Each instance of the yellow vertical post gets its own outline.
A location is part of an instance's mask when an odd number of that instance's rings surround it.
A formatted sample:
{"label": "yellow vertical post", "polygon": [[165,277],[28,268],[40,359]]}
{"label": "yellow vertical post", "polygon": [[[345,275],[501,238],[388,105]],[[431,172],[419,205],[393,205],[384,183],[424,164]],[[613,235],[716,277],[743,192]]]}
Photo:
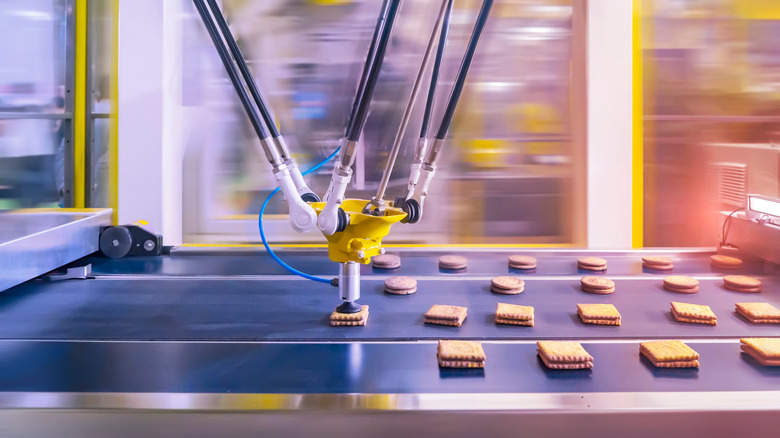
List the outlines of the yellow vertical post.
{"label": "yellow vertical post", "polygon": [[632,64],[633,68],[632,117],[632,247],[637,248],[643,247],[644,205],[644,192],[643,117],[643,65],[642,42],[642,0],[633,0]]}
{"label": "yellow vertical post", "polygon": [[109,167],[108,171],[109,177],[109,207],[113,209],[113,224],[118,224],[118,99],[119,43],[119,0],[111,0],[111,25],[110,98],[109,139]]}
{"label": "yellow vertical post", "polygon": [[86,63],[88,46],[87,41],[87,28],[88,24],[87,9],[87,0],[75,0],[75,7],[75,44],[74,101],[73,126],[74,131],[73,158],[73,173],[74,177],[73,184],[73,208],[85,208],[85,150],[86,146],[85,141],[86,123],[88,123],[87,110],[87,86],[86,79],[87,67]]}

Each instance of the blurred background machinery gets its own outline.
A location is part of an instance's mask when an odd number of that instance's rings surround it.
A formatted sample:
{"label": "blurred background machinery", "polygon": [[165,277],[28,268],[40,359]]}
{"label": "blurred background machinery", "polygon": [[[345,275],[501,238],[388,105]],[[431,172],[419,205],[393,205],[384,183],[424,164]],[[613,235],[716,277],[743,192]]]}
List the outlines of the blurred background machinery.
{"label": "blurred background machinery", "polygon": [[[780,28],[780,13],[776,2],[761,0],[646,0],[637,3],[642,33],[637,45],[641,62],[634,85],[643,100],[643,132],[639,142],[643,158],[643,246],[699,246],[709,244],[718,231],[717,212],[743,205],[745,193],[779,195],[780,51],[772,38]],[[576,118],[585,117],[572,72],[582,49],[575,42],[576,0],[504,0],[497,3],[450,135],[452,143],[433,188],[441,215],[390,236],[398,243],[507,243],[585,245],[582,218],[587,208],[578,189],[585,184],[587,144],[574,135]],[[116,152],[111,146],[115,83],[117,3],[113,1],[49,0],[7,0],[0,4],[0,58],[5,61],[0,66],[0,208],[115,206]],[[261,85],[304,165],[318,161],[333,149],[345,125],[348,107],[371,29],[374,2],[367,0],[252,1],[226,0],[221,3]],[[261,201],[272,188],[237,101],[189,1],[181,0],[179,22],[181,93],[177,134],[183,138],[181,212],[184,243],[257,243],[255,219]],[[392,43],[363,140],[365,152],[358,157],[353,192],[373,193],[401,113],[397,98],[408,94],[426,38],[425,25],[435,16],[436,2],[407,2]],[[448,90],[479,1],[459,1],[456,5],[441,87]],[[285,204],[279,199],[270,208],[269,235],[278,242],[314,242],[319,236],[299,236],[284,226]],[[408,160],[416,129],[412,126],[399,160]],[[312,188],[322,192],[327,177],[312,176]],[[400,187],[403,178],[392,178],[390,191]]]}

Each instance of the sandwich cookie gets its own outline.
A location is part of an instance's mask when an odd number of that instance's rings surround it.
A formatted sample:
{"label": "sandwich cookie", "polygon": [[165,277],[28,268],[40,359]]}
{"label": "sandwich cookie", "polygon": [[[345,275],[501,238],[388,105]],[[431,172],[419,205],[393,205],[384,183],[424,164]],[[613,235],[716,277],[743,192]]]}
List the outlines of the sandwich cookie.
{"label": "sandwich cookie", "polygon": [[615,292],[615,285],[614,281],[607,278],[594,276],[586,276],[581,278],[581,289],[585,292],[596,294],[611,294]]}
{"label": "sandwich cookie", "polygon": [[642,258],[643,267],[648,269],[661,270],[673,270],[673,264],[672,260],[666,257],[646,256]]}
{"label": "sandwich cookie", "polygon": [[690,294],[699,292],[699,281],[693,278],[685,276],[666,276],[663,281],[663,288],[673,292]]}
{"label": "sandwich cookie", "polygon": [[465,257],[454,255],[445,255],[440,257],[439,258],[439,268],[447,270],[461,270],[467,268],[467,260]]}
{"label": "sandwich cookie", "polygon": [[537,266],[537,262],[536,258],[530,256],[520,255],[511,255],[508,259],[508,264],[510,268],[521,270],[534,270]]}
{"label": "sandwich cookie", "polygon": [[403,295],[414,294],[417,290],[417,282],[414,278],[400,276],[402,277],[391,277],[385,280],[384,285],[384,291],[390,294]]}
{"label": "sandwich cookie", "polygon": [[498,294],[512,295],[519,294],[524,291],[524,280],[515,277],[507,276],[501,276],[491,279],[491,291]]}
{"label": "sandwich cookie", "polygon": [[391,254],[385,254],[381,255],[378,255],[372,258],[372,267],[378,269],[395,269],[401,267],[401,259],[399,256]]}
{"label": "sandwich cookie", "polygon": [[761,292],[761,281],[751,277],[740,275],[727,275],[723,277],[723,286],[727,289],[738,292],[753,293]]}
{"label": "sandwich cookie", "polygon": [[597,257],[583,257],[578,259],[578,268],[580,269],[594,271],[603,271],[607,269],[607,260]]}

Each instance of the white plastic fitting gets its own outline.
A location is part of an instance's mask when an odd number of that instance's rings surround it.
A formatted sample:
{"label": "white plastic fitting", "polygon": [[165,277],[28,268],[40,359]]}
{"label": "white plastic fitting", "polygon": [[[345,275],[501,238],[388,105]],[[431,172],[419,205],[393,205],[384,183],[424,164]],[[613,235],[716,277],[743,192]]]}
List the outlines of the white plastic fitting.
{"label": "white plastic fitting", "polygon": [[285,197],[289,206],[289,218],[291,227],[298,232],[304,233],[313,230],[317,222],[317,215],[313,208],[302,200],[294,182],[290,170],[287,166],[282,165],[273,172]]}

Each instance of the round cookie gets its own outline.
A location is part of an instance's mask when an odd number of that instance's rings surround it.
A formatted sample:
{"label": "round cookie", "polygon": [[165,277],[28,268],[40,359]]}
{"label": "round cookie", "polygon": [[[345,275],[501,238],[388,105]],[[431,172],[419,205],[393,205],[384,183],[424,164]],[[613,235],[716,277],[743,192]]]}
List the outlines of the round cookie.
{"label": "round cookie", "polygon": [[691,277],[675,275],[677,276],[668,276],[664,278],[663,285],[664,289],[674,292],[681,293],[695,293],[699,291],[699,281]]}
{"label": "round cookie", "polygon": [[580,269],[596,271],[602,271],[607,269],[607,260],[597,257],[583,257],[578,259],[578,266]]}
{"label": "round cookie", "polygon": [[731,269],[738,268],[743,265],[743,260],[733,257],[717,254],[710,257],[712,265],[716,267]]}
{"label": "round cookie", "polygon": [[740,292],[755,293],[761,291],[761,281],[751,277],[740,275],[725,275],[723,278],[725,288],[733,291]]}
{"label": "round cookie", "polygon": [[605,277],[586,276],[581,279],[581,289],[586,292],[597,294],[610,294],[615,292],[615,282]]}
{"label": "round cookie", "polygon": [[518,294],[524,291],[524,281],[518,278],[509,276],[500,276],[492,279],[491,282],[491,291],[500,294]]}
{"label": "round cookie", "polygon": [[441,269],[456,270],[465,269],[467,266],[467,260],[465,257],[454,255],[446,255],[439,257],[439,266]]}
{"label": "round cookie", "polygon": [[406,295],[414,293],[417,291],[417,282],[415,279],[408,277],[390,277],[384,281],[384,291],[387,293],[399,295]]}
{"label": "round cookie", "polygon": [[673,261],[666,257],[646,256],[642,257],[643,267],[650,269],[663,270],[669,270],[673,269]]}
{"label": "round cookie", "polygon": [[510,268],[525,270],[529,270],[537,268],[537,262],[536,258],[530,256],[520,255],[511,255],[508,259],[508,264]]}
{"label": "round cookie", "polygon": [[379,269],[393,269],[397,268],[401,266],[401,260],[399,256],[391,254],[384,254],[382,255],[378,255],[372,258],[372,267]]}

